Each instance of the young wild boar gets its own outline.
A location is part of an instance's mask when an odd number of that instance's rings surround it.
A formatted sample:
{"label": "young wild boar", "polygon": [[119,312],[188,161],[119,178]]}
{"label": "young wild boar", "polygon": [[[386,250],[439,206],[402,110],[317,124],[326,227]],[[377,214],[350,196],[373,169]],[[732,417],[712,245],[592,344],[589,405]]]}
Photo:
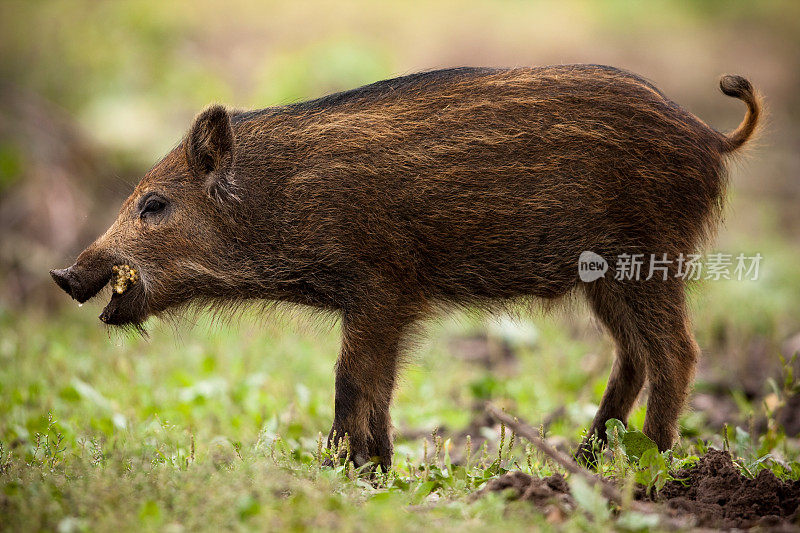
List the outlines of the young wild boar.
{"label": "young wild boar", "polygon": [[716,131],[666,97],[648,81],[630,73],[605,66],[573,65],[514,69],[459,68],[408,75],[302,103],[239,113],[214,105],[198,115],[184,140],[146,174],[122,207],[115,223],[67,269],[51,271],[56,283],[80,303],[94,296],[114,277],[114,293],[99,319],[110,325],[140,327],[146,318],[195,305],[228,308],[242,302],[261,300],[288,302],[337,313],[341,317],[343,342],[336,369],[335,413],[331,435],[349,435],[353,461],[360,465],[372,459],[388,469],[392,453],[390,405],[404,341],[416,323],[440,309],[455,306],[497,309],[522,299],[553,301],[576,291],[585,295],[595,315],[616,341],[617,353],[608,386],[590,432],[602,438],[608,418],[625,420],[646,378],[651,385],[644,431],[663,450],[672,446],[699,352],[687,316],[684,283],[671,264],[668,278],[616,280],[613,271],[591,283],[580,282],[577,258],[586,250],[612,261],[622,253],[675,257],[696,252],[713,231],[725,196],[725,158],[749,139],[759,119],[760,101],[747,79],[725,75],[719,84],[724,93],[747,103],[743,124],[728,136]]}

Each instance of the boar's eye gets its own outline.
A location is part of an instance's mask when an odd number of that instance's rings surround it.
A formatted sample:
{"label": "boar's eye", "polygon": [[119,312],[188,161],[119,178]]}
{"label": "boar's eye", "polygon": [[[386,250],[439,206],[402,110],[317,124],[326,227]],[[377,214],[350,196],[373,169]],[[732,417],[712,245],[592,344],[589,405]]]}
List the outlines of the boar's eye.
{"label": "boar's eye", "polygon": [[167,201],[161,197],[155,194],[151,194],[144,197],[139,203],[139,210],[140,218],[144,219],[156,215],[162,214],[167,206]]}

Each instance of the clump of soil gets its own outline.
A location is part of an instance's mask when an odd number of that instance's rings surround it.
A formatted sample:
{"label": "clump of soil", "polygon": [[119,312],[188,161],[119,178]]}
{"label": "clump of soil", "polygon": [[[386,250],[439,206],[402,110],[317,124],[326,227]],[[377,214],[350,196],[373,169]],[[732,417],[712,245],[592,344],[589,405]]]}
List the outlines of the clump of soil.
{"label": "clump of soil", "polygon": [[[723,529],[760,527],[781,531],[800,531],[800,481],[783,482],[768,470],[761,470],[753,480],[743,476],[734,464],[728,451],[711,450],[695,466],[672,473],[675,480],[669,482],[652,499],[663,506],[664,514],[679,519],[691,518],[696,526]],[[490,492],[508,492],[509,499],[529,501],[544,513],[551,522],[560,522],[564,516],[575,509],[576,505],[565,479],[559,474],[544,478],[538,478],[516,471],[507,473],[488,482],[478,495]],[[636,496],[640,499],[647,499],[643,489]]]}
{"label": "clump of soil", "polygon": [[782,482],[767,470],[761,470],[753,480],[742,475],[733,463],[729,452],[712,450],[702,457],[695,466],[679,470],[672,475],[677,479],[667,483],[656,497],[656,501],[664,503],[675,514],[691,514],[695,516],[699,527],[734,528],[792,526],[798,525],[798,506],[800,502],[800,481]]}
{"label": "clump of soil", "polygon": [[530,502],[544,513],[550,522],[559,522],[563,520],[565,514],[574,510],[576,506],[575,502],[570,493],[568,484],[562,475],[558,474],[543,478],[534,477],[519,471],[513,471],[491,480],[486,485],[478,494],[479,496],[489,492],[506,492],[510,499]]}

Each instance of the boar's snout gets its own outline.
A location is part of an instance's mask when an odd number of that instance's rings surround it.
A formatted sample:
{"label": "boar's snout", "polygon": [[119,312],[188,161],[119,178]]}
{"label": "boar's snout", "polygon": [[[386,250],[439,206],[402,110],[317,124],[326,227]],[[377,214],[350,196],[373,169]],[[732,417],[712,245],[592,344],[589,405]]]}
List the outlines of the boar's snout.
{"label": "boar's snout", "polygon": [[64,269],[56,269],[50,270],[50,274],[53,279],[59,287],[72,297],[71,271],[69,267]]}
{"label": "boar's snout", "polygon": [[110,280],[112,273],[112,262],[100,259],[91,262],[91,264],[87,264],[79,258],[78,262],[68,268],[51,270],[50,273],[57,285],[74,299],[81,303],[85,302],[97,294]]}

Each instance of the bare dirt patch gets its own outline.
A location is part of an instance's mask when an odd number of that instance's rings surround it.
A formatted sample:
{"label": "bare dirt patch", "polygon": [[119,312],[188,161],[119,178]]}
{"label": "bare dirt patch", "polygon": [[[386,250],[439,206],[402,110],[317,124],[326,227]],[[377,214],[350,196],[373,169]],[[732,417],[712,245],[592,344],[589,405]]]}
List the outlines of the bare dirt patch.
{"label": "bare dirt patch", "polygon": [[562,521],[563,515],[574,510],[576,506],[575,502],[570,493],[568,484],[562,475],[557,474],[543,478],[538,478],[522,472],[514,471],[505,474],[489,481],[479,494],[481,495],[490,492],[501,492],[506,493],[510,499],[530,502],[547,516],[549,521]]}
{"label": "bare dirt patch", "polygon": [[[781,531],[800,531],[800,481],[781,482],[770,470],[761,470],[753,479],[743,476],[734,464],[728,452],[713,450],[702,457],[696,465],[672,473],[676,480],[670,481],[651,499],[663,506],[665,518],[684,519],[698,527],[725,529],[745,529],[755,527]],[[537,478],[521,472],[510,472],[490,481],[481,491],[481,495],[488,492],[506,492],[510,499],[528,501],[550,518],[557,518],[575,509],[576,505],[570,493],[568,484],[561,475]],[[636,496],[645,500],[645,492],[642,488]]]}
{"label": "bare dirt patch", "polygon": [[656,501],[665,503],[668,509],[674,513],[695,515],[698,526],[722,528],[779,527],[786,530],[800,530],[798,523],[798,506],[800,502],[800,481],[783,482],[768,470],[761,470],[753,480],[743,476],[734,464],[728,452],[713,450],[702,457],[696,466],[672,473],[677,480],[668,482],[656,497]]}

